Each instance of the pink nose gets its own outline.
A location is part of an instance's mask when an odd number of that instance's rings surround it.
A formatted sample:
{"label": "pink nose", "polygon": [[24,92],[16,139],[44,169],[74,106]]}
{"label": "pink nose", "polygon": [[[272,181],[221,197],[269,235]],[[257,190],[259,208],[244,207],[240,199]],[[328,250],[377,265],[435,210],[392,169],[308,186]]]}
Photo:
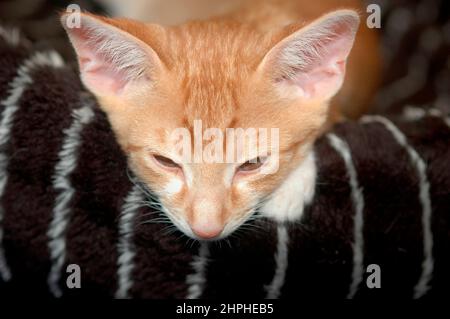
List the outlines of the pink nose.
{"label": "pink nose", "polygon": [[217,224],[213,225],[191,225],[191,228],[194,234],[201,239],[213,239],[217,237],[222,233],[223,229],[223,225]]}

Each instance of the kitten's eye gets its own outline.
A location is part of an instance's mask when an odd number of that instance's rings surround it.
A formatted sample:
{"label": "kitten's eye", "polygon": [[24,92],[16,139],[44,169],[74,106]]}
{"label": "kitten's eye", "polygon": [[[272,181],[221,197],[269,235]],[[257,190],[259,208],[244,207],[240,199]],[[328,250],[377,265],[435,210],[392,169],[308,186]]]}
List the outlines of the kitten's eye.
{"label": "kitten's eye", "polygon": [[239,167],[238,170],[241,172],[249,172],[254,171],[258,169],[266,162],[267,158],[268,157],[258,157],[254,159],[246,162]]}
{"label": "kitten's eye", "polygon": [[157,163],[164,167],[173,169],[176,168],[181,168],[181,166],[172,160],[166,157],[158,155],[153,155],[153,157]]}

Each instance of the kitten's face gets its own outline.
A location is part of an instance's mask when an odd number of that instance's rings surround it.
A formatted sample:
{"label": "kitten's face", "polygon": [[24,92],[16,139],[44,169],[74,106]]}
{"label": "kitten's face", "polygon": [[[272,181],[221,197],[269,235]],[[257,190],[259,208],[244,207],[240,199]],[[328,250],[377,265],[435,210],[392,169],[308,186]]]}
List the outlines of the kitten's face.
{"label": "kitten's face", "polygon": [[[68,31],[78,54],[83,82],[98,98],[101,106],[106,112],[120,144],[128,156],[131,169],[159,198],[166,214],[179,229],[189,236],[201,239],[214,239],[226,237],[251,217],[258,205],[272,193],[289,173],[301,163],[326,121],[328,102],[342,84],[345,60],[352,45],[357,17],[348,10],[330,15],[309,27],[296,32],[290,28],[267,36],[237,25],[196,23],[169,29],[126,21],[99,20],[90,16],[83,16],[84,28]],[[227,134],[231,128],[257,131],[255,140],[248,136],[242,139]],[[215,129],[213,137],[209,136],[209,129]]]}
{"label": "kitten's face", "polygon": [[[300,106],[295,100],[280,100],[260,88],[255,79],[243,79],[218,88],[196,84],[204,79],[200,77],[178,82],[174,79],[154,88],[155,96],[143,98],[139,94],[128,99],[119,99],[114,102],[121,111],[108,114],[119,139],[120,143],[129,156],[131,168],[158,196],[167,214],[176,225],[188,235],[205,238],[228,235],[249,218],[258,204],[278,186],[283,179],[303,158],[325,119],[326,107],[319,104],[313,105],[306,103]],[[186,128],[192,139],[187,148],[200,140],[194,134],[196,120],[201,120],[203,137],[200,141],[205,158],[211,141],[206,138],[207,128],[218,128],[224,135],[223,143],[216,137],[224,156],[219,156],[218,163],[213,163],[206,158],[194,163],[194,147],[191,148],[192,159],[186,161],[179,151],[180,140],[172,135],[180,128]],[[227,142],[233,137],[226,138],[227,128],[257,129],[267,131],[267,142],[260,147],[259,143],[264,137],[257,135],[255,144],[248,138],[244,140],[241,154]],[[235,151],[232,164],[222,160],[230,149]],[[255,164],[247,162],[259,157]],[[102,105],[114,106],[105,100]],[[176,75],[183,70],[172,70]],[[273,111],[283,107],[284,112]]]}

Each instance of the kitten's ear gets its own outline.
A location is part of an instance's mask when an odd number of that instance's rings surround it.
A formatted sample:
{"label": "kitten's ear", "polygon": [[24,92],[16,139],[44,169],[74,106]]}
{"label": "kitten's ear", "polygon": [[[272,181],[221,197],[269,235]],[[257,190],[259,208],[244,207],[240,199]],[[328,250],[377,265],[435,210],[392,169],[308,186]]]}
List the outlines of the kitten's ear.
{"label": "kitten's ear", "polygon": [[152,79],[162,67],[161,61],[152,48],[136,37],[120,28],[120,21],[113,20],[82,13],[79,26],[70,27],[67,23],[68,15],[61,15],[62,24],[66,31],[77,54],[82,80],[85,86],[95,94],[100,96],[121,94],[132,85],[141,84]]}
{"label": "kitten's ear", "polygon": [[338,10],[322,17],[285,38],[271,49],[258,68],[277,85],[288,89],[284,91],[301,98],[308,99],[328,100],[336,94],[342,85],[345,73],[346,61],[352,48],[359,23],[359,18],[356,12],[349,10]]}

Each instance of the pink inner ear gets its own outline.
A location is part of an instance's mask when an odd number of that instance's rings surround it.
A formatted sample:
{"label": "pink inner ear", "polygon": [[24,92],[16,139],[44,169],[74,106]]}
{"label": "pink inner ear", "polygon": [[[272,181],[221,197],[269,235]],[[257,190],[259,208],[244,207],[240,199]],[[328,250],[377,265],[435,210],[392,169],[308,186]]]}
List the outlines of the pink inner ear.
{"label": "pink inner ear", "polygon": [[325,43],[320,43],[316,52],[318,55],[314,57],[308,57],[310,63],[300,71],[297,72],[293,78],[291,83],[300,87],[305,98],[324,97],[335,94],[342,85],[345,76],[346,60],[350,50],[351,40],[345,38]]}
{"label": "pink inner ear", "polygon": [[135,80],[141,76],[143,72],[146,56],[142,48],[136,43],[119,33],[121,31],[109,30],[107,26],[97,25],[90,21],[83,21],[84,28],[76,28],[68,30],[70,36],[77,53],[82,80],[87,87],[96,94],[105,95],[115,95],[121,93],[130,81]]}
{"label": "pink inner ear", "polygon": [[278,64],[278,83],[282,83],[297,87],[300,95],[305,98],[324,99],[328,99],[335,95],[342,85],[345,75],[346,61],[353,45],[355,33],[359,21],[357,17],[351,17],[351,19],[331,16],[320,23],[312,26],[300,31],[286,40],[279,49],[277,54]]}
{"label": "pink inner ear", "polygon": [[94,52],[88,49],[79,49],[79,66],[83,79],[88,87],[95,87],[99,91],[106,93],[110,92],[116,94],[120,93],[124,88],[127,83],[123,74],[122,76],[119,71],[114,69],[112,65],[100,54]]}

